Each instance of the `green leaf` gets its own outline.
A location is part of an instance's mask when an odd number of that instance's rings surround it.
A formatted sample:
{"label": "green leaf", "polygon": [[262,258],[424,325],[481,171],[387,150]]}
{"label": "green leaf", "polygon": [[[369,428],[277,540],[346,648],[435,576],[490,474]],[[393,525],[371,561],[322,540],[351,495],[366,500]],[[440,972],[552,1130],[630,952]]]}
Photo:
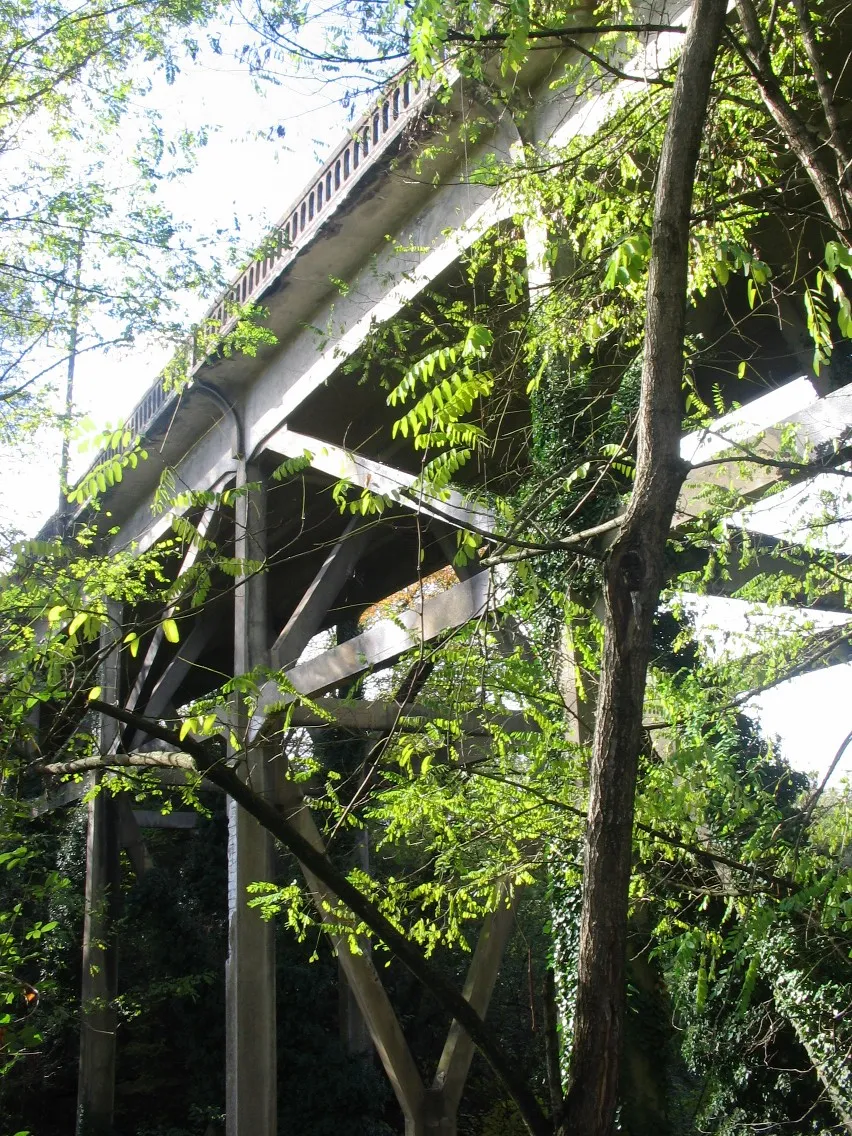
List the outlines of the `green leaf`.
{"label": "green leaf", "polygon": [[79,612],[72,620],[68,629],[68,635],[73,636],[81,628],[88,618],[88,614],[84,612]]}
{"label": "green leaf", "polygon": [[175,644],[179,642],[180,638],[178,626],[174,619],[169,618],[162,621],[162,626],[165,637],[169,642]]}

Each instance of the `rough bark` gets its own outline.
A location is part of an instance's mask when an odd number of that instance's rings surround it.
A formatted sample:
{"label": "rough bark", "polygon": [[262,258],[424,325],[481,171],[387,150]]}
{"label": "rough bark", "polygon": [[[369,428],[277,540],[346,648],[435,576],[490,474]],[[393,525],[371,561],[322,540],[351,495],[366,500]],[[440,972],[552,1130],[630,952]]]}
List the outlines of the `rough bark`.
{"label": "rough bark", "polygon": [[624,1013],[628,893],[630,876],[635,787],[641,736],[643,703],[653,620],[665,574],[665,547],[685,469],[679,453],[682,411],[683,349],[687,294],[689,223],[692,191],[714,65],[726,14],[725,0],[696,0],[682,55],[658,171],[649,273],[635,488],[619,537],[614,544],[604,573],[605,640],[591,768],[574,1038],[563,1130],[573,1136],[608,1136],[612,1129],[617,1102]]}
{"label": "rough bark", "polygon": [[827,143],[814,133],[785,97],[780,83],[772,68],[753,0],[737,0],[736,6],[745,41],[745,48],[737,45],[757,84],[765,106],[816,190],[831,223],[840,235],[848,239],[852,225],[850,218],[852,207],[845,141],[836,116],[832,95],[819,65],[816,45],[804,4],[796,3],[806,47],[812,66],[817,59],[815,78],[823,105],[829,137]]}

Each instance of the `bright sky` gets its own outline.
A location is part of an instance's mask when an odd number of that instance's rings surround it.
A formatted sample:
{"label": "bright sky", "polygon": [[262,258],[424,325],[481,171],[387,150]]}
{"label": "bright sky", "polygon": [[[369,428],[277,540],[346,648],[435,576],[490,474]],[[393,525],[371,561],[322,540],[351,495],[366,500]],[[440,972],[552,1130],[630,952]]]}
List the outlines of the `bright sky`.
{"label": "bright sky", "polygon": [[[159,183],[159,197],[178,223],[187,223],[194,234],[209,237],[222,228],[237,236],[246,249],[256,245],[283,215],[332,146],[344,136],[350,117],[337,101],[343,94],[343,87],[305,76],[288,78],[279,72],[276,82],[256,80],[235,56],[250,34],[246,28],[238,27],[216,29],[227,54],[218,55],[205,43],[195,63],[187,62],[171,86],[159,75],[138,107],[160,111],[165,132],[174,138],[183,130],[209,129],[210,137],[190,174],[178,181]],[[117,425],[126,418],[168,360],[172,350],[150,342],[128,349],[79,355],[75,375],[75,402],[78,412],[91,418],[98,428]],[[3,456],[5,479],[0,491],[0,523],[4,514],[22,529],[35,531],[55,510],[58,476],[45,454],[46,441],[42,437],[31,451]],[[91,461],[91,452],[72,452],[72,472],[81,473]],[[207,303],[190,296],[186,314],[189,321],[202,315]],[[54,385],[64,388],[64,366],[53,373]],[[37,152],[37,142],[32,140],[23,152]],[[112,143],[117,158],[122,132]],[[131,115],[127,134],[133,132]]]}
{"label": "bright sky", "polygon": [[[763,692],[744,706],[744,711],[759,720],[767,737],[780,737],[783,754],[796,769],[822,778],[852,726],[852,663],[813,672]],[[787,608],[780,614],[759,605],[716,598],[696,598],[692,607],[699,633],[707,637],[711,656],[726,653],[736,656],[758,650],[760,631],[774,625],[790,626],[803,620]],[[808,612],[804,618],[817,630],[848,621],[845,615],[826,612]],[[852,748],[850,744],[829,783],[837,786],[846,776],[852,780]]]}
{"label": "bright sky", "polygon": [[[188,222],[195,234],[210,234],[223,227],[241,235],[248,247],[257,244],[274,223],[280,219],[328,151],[345,133],[349,115],[333,100],[343,92],[307,77],[279,80],[278,85],[253,79],[246,67],[235,60],[216,55],[208,47],[194,64],[187,64],[171,87],[160,81],[146,102],[160,110],[171,132],[210,127],[210,142],[198,152],[198,161],[190,175],[160,189],[166,204],[178,220]],[[167,358],[134,351],[121,368],[121,382],[113,388],[107,413],[111,419],[127,415],[156,376]],[[76,390],[80,407],[96,407],[103,393],[105,367],[102,361],[83,367]],[[191,317],[199,317],[205,308],[195,300]],[[237,28],[228,38],[238,45],[242,33]]]}
{"label": "bright sky", "polygon": [[[160,107],[170,130],[215,128],[191,176],[163,188],[164,200],[179,219],[190,220],[198,233],[237,225],[249,244],[256,243],[296,198],[318,163],[346,131],[349,116],[334,100],[343,92],[311,79],[281,79],[279,86],[256,84],[245,67],[205,48],[195,66],[188,64],[173,86],[158,83],[149,100]],[[762,695],[754,704],[765,731],[781,736],[784,753],[797,768],[818,772],[826,768],[852,725],[852,666],[843,666],[800,679]],[[123,355],[87,356],[78,365],[76,387],[77,406],[101,424],[116,424],[128,414],[167,360],[165,355],[150,347]],[[54,511],[56,496],[55,463],[42,452],[4,461],[5,506],[20,526],[33,530]],[[704,606],[703,625],[737,629],[746,621],[744,606],[718,602]],[[814,396],[809,383],[800,379],[772,411],[782,418]],[[239,44],[244,34],[239,28],[223,34],[225,43]],[[852,775],[852,752],[841,765],[841,770]],[[743,430],[768,423],[752,423],[744,413]],[[87,466],[89,454],[77,458],[78,469]],[[701,457],[713,444],[709,439],[701,443]],[[780,513],[775,505],[773,525]]]}

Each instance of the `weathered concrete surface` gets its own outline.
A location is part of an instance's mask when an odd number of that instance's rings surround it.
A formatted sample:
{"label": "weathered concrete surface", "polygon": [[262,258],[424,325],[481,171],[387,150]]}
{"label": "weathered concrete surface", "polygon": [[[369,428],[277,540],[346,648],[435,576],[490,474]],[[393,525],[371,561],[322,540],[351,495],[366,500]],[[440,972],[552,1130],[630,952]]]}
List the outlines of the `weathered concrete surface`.
{"label": "weathered concrete surface", "polygon": [[[276,1136],[276,1021],[274,923],[263,921],[258,911],[248,907],[247,885],[272,878],[273,840],[256,820],[228,800],[228,957],[226,969],[226,1136]],[[239,581],[235,590],[234,673],[239,675],[268,660],[266,574],[257,571]],[[263,561],[266,551],[266,493],[262,487],[237,497],[236,555],[242,560]],[[272,796],[272,771],[263,749],[253,749],[242,772],[255,791],[266,796]],[[234,702],[234,730],[239,735],[245,730],[246,720],[240,699]],[[257,480],[256,471],[242,467],[238,473],[238,488]]]}

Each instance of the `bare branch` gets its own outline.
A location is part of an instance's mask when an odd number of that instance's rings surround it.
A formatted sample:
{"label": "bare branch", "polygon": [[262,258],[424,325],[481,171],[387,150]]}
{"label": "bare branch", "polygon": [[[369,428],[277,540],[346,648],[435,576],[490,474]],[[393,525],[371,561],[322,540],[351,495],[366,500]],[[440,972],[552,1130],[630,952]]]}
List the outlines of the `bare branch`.
{"label": "bare branch", "polygon": [[105,756],[94,756],[67,762],[51,763],[39,763],[31,767],[36,772],[53,776],[63,776],[96,770],[102,770],[117,767],[150,768],[177,768],[197,772],[196,764],[192,757],[184,753],[140,752],[127,754],[116,753]]}

